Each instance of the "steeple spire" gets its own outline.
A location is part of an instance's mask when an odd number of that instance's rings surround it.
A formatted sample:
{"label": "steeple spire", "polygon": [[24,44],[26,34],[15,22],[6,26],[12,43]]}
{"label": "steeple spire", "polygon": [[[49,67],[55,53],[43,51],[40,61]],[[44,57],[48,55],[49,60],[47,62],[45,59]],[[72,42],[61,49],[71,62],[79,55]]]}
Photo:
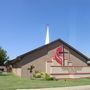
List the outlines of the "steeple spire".
{"label": "steeple spire", "polygon": [[49,25],[47,25],[47,26],[46,30],[47,28],[46,37],[45,44],[49,44]]}

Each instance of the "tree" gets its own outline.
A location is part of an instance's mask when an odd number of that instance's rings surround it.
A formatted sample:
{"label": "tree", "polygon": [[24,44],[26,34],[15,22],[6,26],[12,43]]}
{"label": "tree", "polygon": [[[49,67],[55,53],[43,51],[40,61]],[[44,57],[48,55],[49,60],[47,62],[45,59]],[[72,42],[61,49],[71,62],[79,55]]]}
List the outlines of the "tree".
{"label": "tree", "polygon": [[5,61],[9,59],[9,57],[7,55],[7,51],[0,47],[0,66],[3,66]]}

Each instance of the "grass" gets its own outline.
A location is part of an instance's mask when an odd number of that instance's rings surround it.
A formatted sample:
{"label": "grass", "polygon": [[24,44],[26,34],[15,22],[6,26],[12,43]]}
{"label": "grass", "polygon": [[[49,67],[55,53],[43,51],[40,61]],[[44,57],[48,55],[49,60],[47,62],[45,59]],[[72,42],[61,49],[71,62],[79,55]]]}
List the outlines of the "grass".
{"label": "grass", "polygon": [[9,90],[24,89],[39,88],[45,88],[58,87],[73,86],[86,85],[90,85],[90,79],[86,78],[87,79],[83,79],[69,80],[64,81],[66,80],[51,81],[39,80],[32,80],[28,78],[20,78],[11,74],[7,74],[9,75],[0,75],[0,90]]}

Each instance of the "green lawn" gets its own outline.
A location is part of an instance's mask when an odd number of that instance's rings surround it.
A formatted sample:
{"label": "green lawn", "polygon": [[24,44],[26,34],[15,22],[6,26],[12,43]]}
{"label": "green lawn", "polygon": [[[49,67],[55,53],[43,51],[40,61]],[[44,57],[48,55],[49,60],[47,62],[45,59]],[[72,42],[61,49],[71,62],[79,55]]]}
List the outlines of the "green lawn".
{"label": "green lawn", "polygon": [[28,88],[26,89],[30,88],[28,89],[33,88],[45,88],[49,87],[47,88],[54,87],[59,87],[70,86],[85,85],[90,85],[90,79],[84,79],[70,80],[65,80],[67,81],[63,80],[53,81],[37,80],[31,80],[28,78],[29,79],[24,78],[20,78],[15,76],[11,74],[7,74],[9,75],[0,75],[0,90],[15,90],[19,88],[25,88],[23,89]]}

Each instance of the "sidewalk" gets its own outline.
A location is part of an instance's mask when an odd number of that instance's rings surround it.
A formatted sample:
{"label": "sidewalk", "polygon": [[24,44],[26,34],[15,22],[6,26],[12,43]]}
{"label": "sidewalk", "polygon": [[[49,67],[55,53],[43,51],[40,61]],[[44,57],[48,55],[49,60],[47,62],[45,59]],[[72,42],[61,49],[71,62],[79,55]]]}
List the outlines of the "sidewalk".
{"label": "sidewalk", "polygon": [[36,89],[16,89],[19,90],[90,90],[90,85],[85,85],[87,86],[76,86],[68,87],[64,87],[52,88],[48,88]]}

